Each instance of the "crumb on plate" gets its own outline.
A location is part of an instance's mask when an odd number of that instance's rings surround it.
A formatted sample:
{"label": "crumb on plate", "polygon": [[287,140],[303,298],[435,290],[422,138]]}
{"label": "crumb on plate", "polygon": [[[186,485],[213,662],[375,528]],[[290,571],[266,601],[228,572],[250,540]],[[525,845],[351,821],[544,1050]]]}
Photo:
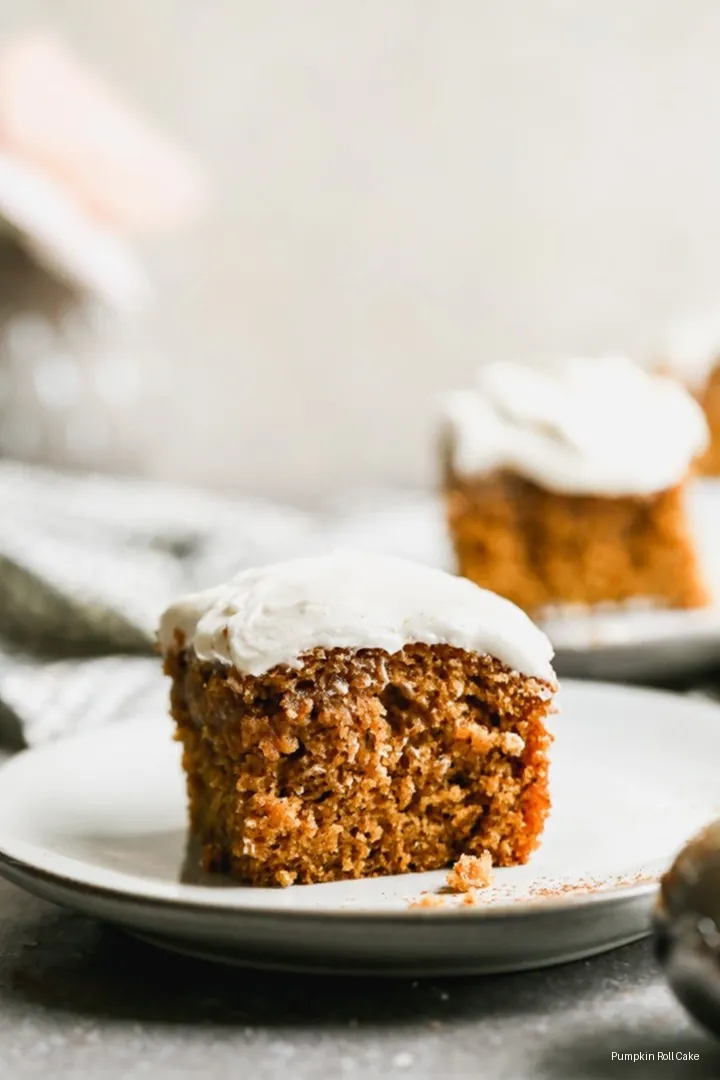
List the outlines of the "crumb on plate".
{"label": "crumb on plate", "polygon": [[[473,890],[487,887],[493,882],[492,861],[489,851],[484,851],[478,856],[465,854],[460,856],[448,873],[446,879],[447,885],[453,892],[471,894]],[[471,899],[468,903],[472,903]]]}
{"label": "crumb on plate", "polygon": [[423,893],[419,899],[410,903],[409,910],[420,909],[427,909],[444,907],[446,902],[443,896],[431,893]]}

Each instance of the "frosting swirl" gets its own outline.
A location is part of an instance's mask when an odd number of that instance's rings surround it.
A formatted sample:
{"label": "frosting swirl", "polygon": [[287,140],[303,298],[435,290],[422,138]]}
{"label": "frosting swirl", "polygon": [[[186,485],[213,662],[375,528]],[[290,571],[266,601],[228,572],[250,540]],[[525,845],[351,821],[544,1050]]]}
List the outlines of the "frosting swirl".
{"label": "frosting swirl", "polygon": [[259,676],[280,663],[299,668],[302,654],[314,648],[381,648],[392,654],[411,643],[443,644],[490,655],[520,673],[555,683],[551,662],[553,651],[549,640],[525,613],[508,600],[451,574],[395,557],[340,551],[323,556],[305,557],[242,572],[226,585],[183,598],[163,613],[158,638],[164,653],[173,648],[176,630],[184,635],[186,647],[192,647],[201,659],[234,665],[240,672]]}
{"label": "frosting swirl", "polygon": [[688,391],[673,378],[651,373],[626,358],[612,357],[600,359],[573,359],[544,363],[494,362],[480,369],[474,389],[451,394],[445,404],[445,424],[451,441],[453,468],[459,475],[474,476],[498,470],[509,470],[550,490],[563,493],[611,496],[652,494],[682,482],[694,458],[707,447],[708,433],[703,411]]}

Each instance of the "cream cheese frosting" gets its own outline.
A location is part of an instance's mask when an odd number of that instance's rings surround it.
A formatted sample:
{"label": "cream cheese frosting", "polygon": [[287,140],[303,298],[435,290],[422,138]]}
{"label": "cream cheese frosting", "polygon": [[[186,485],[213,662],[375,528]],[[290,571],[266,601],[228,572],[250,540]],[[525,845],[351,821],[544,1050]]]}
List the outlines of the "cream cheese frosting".
{"label": "cream cheese frosting", "polygon": [[224,586],[187,596],[166,610],[161,621],[158,640],[164,653],[173,647],[177,630],[184,635],[185,648],[192,647],[200,659],[232,665],[244,674],[261,675],[280,663],[300,668],[302,653],[315,648],[379,648],[393,654],[411,643],[444,644],[492,656],[519,673],[555,683],[550,641],[525,613],[509,601],[460,577],[401,558],[338,550],[325,556],[304,557],[241,572]]}
{"label": "cream cheese frosting", "polygon": [[705,449],[709,437],[704,414],[690,393],[673,378],[651,373],[624,357],[572,359],[542,363],[496,362],[479,369],[474,389],[451,394],[445,402],[445,424],[451,444],[453,468],[459,475],[476,476],[502,469],[516,473],[550,490],[563,493],[613,496],[650,494],[676,485],[683,480],[693,459]]}

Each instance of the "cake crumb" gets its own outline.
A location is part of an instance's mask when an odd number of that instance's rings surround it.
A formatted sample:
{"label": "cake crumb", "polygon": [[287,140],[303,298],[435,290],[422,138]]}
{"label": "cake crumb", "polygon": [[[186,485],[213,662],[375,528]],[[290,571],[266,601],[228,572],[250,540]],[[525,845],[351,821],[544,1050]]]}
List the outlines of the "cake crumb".
{"label": "cake crumb", "polygon": [[436,894],[428,893],[424,893],[418,900],[414,901],[409,904],[409,909],[427,909],[444,907],[446,902],[443,896]]}
{"label": "cake crumb", "polygon": [[506,732],[502,734],[500,741],[500,747],[502,751],[510,756],[520,756],[523,752],[525,748],[525,743],[521,736],[516,733],[510,732]]}
{"label": "cake crumb", "polygon": [[473,894],[473,890],[489,886],[493,882],[492,863],[489,851],[484,851],[480,856],[464,854],[457,860],[447,875],[446,881],[449,888],[456,893],[462,893]]}

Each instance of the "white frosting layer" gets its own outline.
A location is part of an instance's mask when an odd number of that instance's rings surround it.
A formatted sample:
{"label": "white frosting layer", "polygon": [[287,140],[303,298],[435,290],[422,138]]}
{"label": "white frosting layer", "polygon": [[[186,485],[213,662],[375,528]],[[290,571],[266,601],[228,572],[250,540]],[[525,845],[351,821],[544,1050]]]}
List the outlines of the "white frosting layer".
{"label": "white frosting layer", "polygon": [[479,370],[475,389],[450,395],[446,404],[446,422],[451,438],[454,470],[462,475],[477,476],[503,468],[556,492],[613,496],[650,494],[681,482],[694,458],[706,447],[708,435],[704,414],[689,392],[672,378],[651,374],[625,358],[563,360],[544,364],[492,363]]}
{"label": "white frosting layer", "polygon": [[654,361],[674,374],[694,390],[701,390],[708,380],[714,368],[720,364],[720,313],[700,318],[690,318],[674,324],[667,333],[663,345]]}
{"label": "white frosting layer", "polygon": [[163,652],[172,647],[177,629],[184,634],[186,647],[193,647],[201,659],[232,664],[242,673],[261,675],[279,663],[298,668],[301,654],[316,647],[381,648],[392,654],[411,643],[444,644],[492,656],[520,673],[554,682],[551,643],[527,615],[512,603],[459,577],[399,558],[342,551],[325,556],[301,558],[241,572],[225,586],[183,598],[164,613],[158,637]]}

